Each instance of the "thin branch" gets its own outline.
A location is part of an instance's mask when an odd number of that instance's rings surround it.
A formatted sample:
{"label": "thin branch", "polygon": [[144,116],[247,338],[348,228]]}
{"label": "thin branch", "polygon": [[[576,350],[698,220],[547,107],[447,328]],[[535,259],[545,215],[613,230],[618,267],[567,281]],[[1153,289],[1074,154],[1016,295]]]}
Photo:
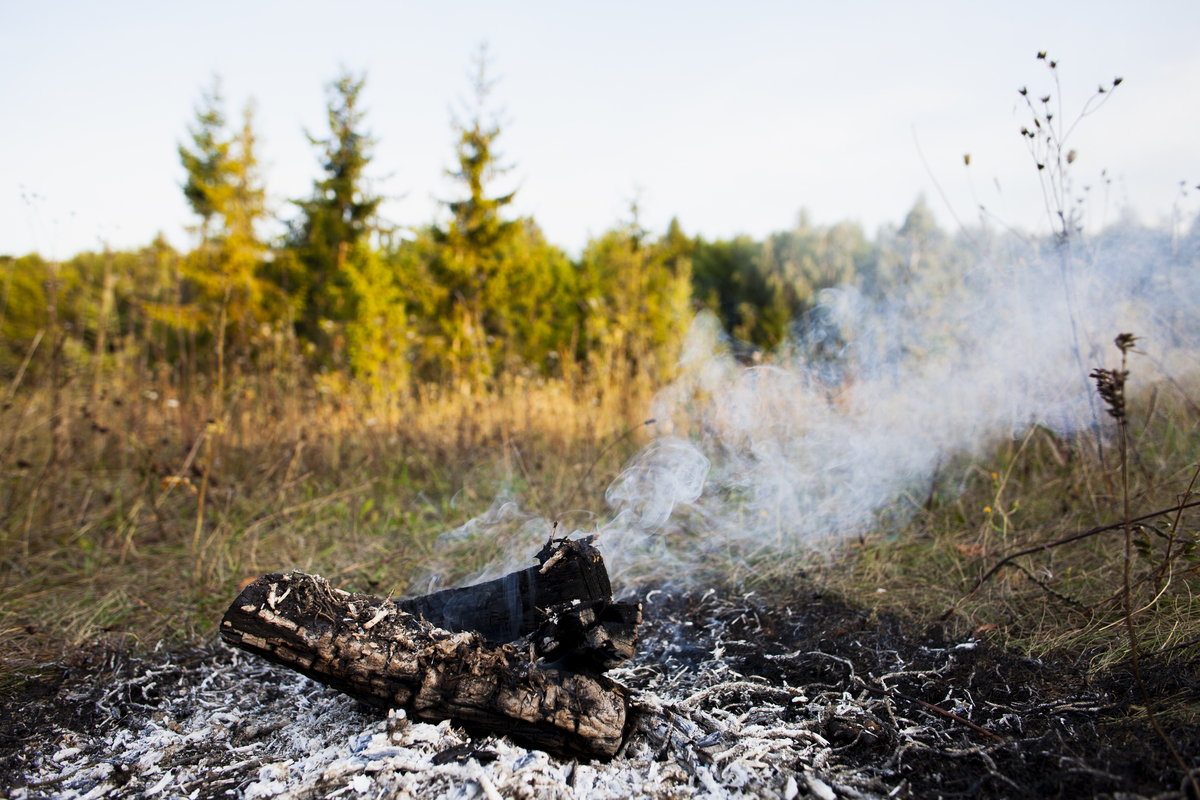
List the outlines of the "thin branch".
{"label": "thin branch", "polygon": [[[1113,524],[1097,527],[1054,541],[1022,550],[1007,556],[998,562],[980,578],[967,596],[971,596],[990,578],[1013,559],[1090,537],[1101,533],[1124,528],[1126,522],[1123,520]],[[1194,507],[1200,506],[1200,501],[1193,501],[1162,509],[1128,520],[1131,524],[1150,520],[1156,517]]]}
{"label": "thin branch", "polygon": [[943,201],[958,225],[959,229],[971,242],[975,247],[977,252],[981,254],[985,251],[979,243],[964,226],[935,176],[924,155],[918,140],[915,124],[912,128],[913,141],[919,156],[926,171]]}
{"label": "thin branch", "polygon": [[[641,426],[636,426],[631,428],[619,437],[611,442],[598,454],[572,492],[561,505],[564,512],[570,510],[570,504],[579,493],[602,458],[617,445],[629,438]],[[643,421],[642,426],[647,426],[658,421],[654,418]]]}
{"label": "thin branch", "polygon": [[994,738],[1000,741],[1006,741],[1003,737],[956,714],[945,710],[933,704],[918,698],[910,698],[916,703],[924,707],[948,718],[966,725],[973,730],[984,735]]}

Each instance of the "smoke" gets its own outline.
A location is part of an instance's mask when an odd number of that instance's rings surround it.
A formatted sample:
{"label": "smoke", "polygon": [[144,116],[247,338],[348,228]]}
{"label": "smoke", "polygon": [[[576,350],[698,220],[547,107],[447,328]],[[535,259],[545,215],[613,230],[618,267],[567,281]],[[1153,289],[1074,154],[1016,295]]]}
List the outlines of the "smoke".
{"label": "smoke", "polygon": [[700,498],[711,463],[691,442],[664,435],[642,450],[634,460],[610,486],[606,492],[606,503],[617,512],[617,524],[622,527],[630,526],[644,531],[658,530],[666,524],[677,505],[694,503]]}
{"label": "smoke", "polygon": [[[679,378],[658,394],[650,411],[658,436],[631,461],[605,494],[611,515],[575,535],[595,536],[617,584],[647,577],[682,581],[715,554],[728,563],[799,550],[829,550],[845,539],[912,515],[941,479],[944,491],[954,491],[960,478],[939,473],[952,459],[985,454],[1005,437],[1021,438],[1036,424],[1066,437],[1107,425],[1086,376],[1095,366],[1113,366],[1120,355],[1111,342],[1119,332],[1134,332],[1145,355],[1132,361],[1131,389],[1169,376],[1178,380],[1196,373],[1198,365],[1200,267],[1173,252],[1160,232],[1136,229],[1107,234],[1081,253],[1011,237],[989,240],[986,251],[944,259],[939,266],[881,288],[842,287],[821,293],[816,307],[764,366],[744,366],[716,317],[704,311],[694,319],[681,353]],[[545,539],[546,522],[527,519],[524,529]]]}

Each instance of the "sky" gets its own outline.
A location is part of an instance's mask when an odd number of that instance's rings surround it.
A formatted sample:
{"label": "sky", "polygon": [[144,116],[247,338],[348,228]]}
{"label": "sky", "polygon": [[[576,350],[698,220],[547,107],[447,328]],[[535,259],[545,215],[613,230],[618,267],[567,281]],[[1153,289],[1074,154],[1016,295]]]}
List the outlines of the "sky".
{"label": "sky", "polygon": [[[232,120],[251,97],[273,211],[287,218],[320,173],[315,151],[304,135],[325,133],[327,86],[344,69],[366,74],[366,125],[377,140],[371,171],[387,220],[403,226],[422,226],[446,213],[441,201],[457,197],[445,171],[453,165],[452,114],[469,95],[471,56],[487,41],[497,83],[492,99],[504,125],[498,148],[511,168],[495,190],[516,190],[515,213],[534,216],[551,240],[576,255],[589,239],[627,218],[636,199],[644,228],[660,232],[676,216],[687,233],[713,238],[763,235],[792,226],[803,208],[817,224],[857,220],[871,236],[882,225],[897,224],[922,193],[943,225],[976,224],[983,204],[997,223],[1033,231],[1049,229],[1036,170],[1018,132],[1029,120],[1016,89],[1055,92],[1039,50],[1058,60],[1065,118],[1071,121],[1099,84],[1125,79],[1104,108],[1080,122],[1068,144],[1080,154],[1072,167],[1077,186],[1093,186],[1090,221],[1094,228],[1129,213],[1150,224],[1189,219],[1200,206],[1200,47],[1200,2],[984,2],[503,3],[302,2],[0,2],[0,91],[7,109],[0,130],[0,253],[66,257],[85,249],[143,246],[161,231],[176,247],[188,246],[193,219],[180,189],[184,176],[178,154],[202,91],[219,74]],[[1101,170],[1112,179],[1104,198]]]}

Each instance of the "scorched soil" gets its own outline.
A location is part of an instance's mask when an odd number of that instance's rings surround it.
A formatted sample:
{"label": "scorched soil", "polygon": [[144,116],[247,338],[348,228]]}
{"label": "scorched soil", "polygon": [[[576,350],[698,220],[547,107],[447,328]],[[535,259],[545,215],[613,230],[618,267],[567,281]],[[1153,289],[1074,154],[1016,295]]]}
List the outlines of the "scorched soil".
{"label": "scorched soil", "polygon": [[[1079,664],[1025,658],[978,639],[947,641],[940,629],[865,612],[809,592],[765,602],[753,594],[653,592],[642,597],[645,617],[636,660],[607,674],[635,690],[638,698],[625,746],[613,761],[587,763],[556,758],[503,737],[476,737],[447,723],[434,726],[371,710],[306,678],[222,646],[148,654],[96,648],[51,665],[8,675],[0,689],[0,787],[8,798],[186,797],[190,798],[335,797],[489,798],[751,797],[814,798],[1184,797],[1182,773],[1141,712],[1142,698],[1126,668],[1089,681]],[[1200,767],[1200,727],[1190,721],[1199,696],[1194,663],[1149,661],[1143,672],[1167,728],[1190,767]]]}

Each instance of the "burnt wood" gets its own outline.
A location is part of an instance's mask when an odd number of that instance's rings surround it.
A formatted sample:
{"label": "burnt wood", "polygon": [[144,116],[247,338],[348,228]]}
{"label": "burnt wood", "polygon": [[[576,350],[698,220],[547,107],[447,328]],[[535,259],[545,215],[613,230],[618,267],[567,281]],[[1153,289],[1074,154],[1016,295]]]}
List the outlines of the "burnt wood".
{"label": "burnt wood", "polygon": [[536,631],[546,618],[543,610],[576,600],[586,603],[597,601],[611,602],[612,594],[610,580],[599,552],[585,540],[552,540],[536,555],[537,565],[494,580],[461,588],[447,590],[395,602],[398,608],[451,632],[476,631],[491,641],[508,642]]}
{"label": "burnt wood", "polygon": [[538,555],[538,566],[484,584],[399,602],[332,588],[323,578],[301,573],[265,575],[245,588],[226,613],[219,628],[224,641],[297,671],[375,707],[404,708],[413,719],[431,721],[451,719],[469,728],[510,735],[546,750],[585,757],[611,758],[621,745],[629,700],[626,690],[599,673],[632,656],[637,626],[641,622],[640,604],[612,603],[608,576],[598,552],[585,542],[552,540]]}

